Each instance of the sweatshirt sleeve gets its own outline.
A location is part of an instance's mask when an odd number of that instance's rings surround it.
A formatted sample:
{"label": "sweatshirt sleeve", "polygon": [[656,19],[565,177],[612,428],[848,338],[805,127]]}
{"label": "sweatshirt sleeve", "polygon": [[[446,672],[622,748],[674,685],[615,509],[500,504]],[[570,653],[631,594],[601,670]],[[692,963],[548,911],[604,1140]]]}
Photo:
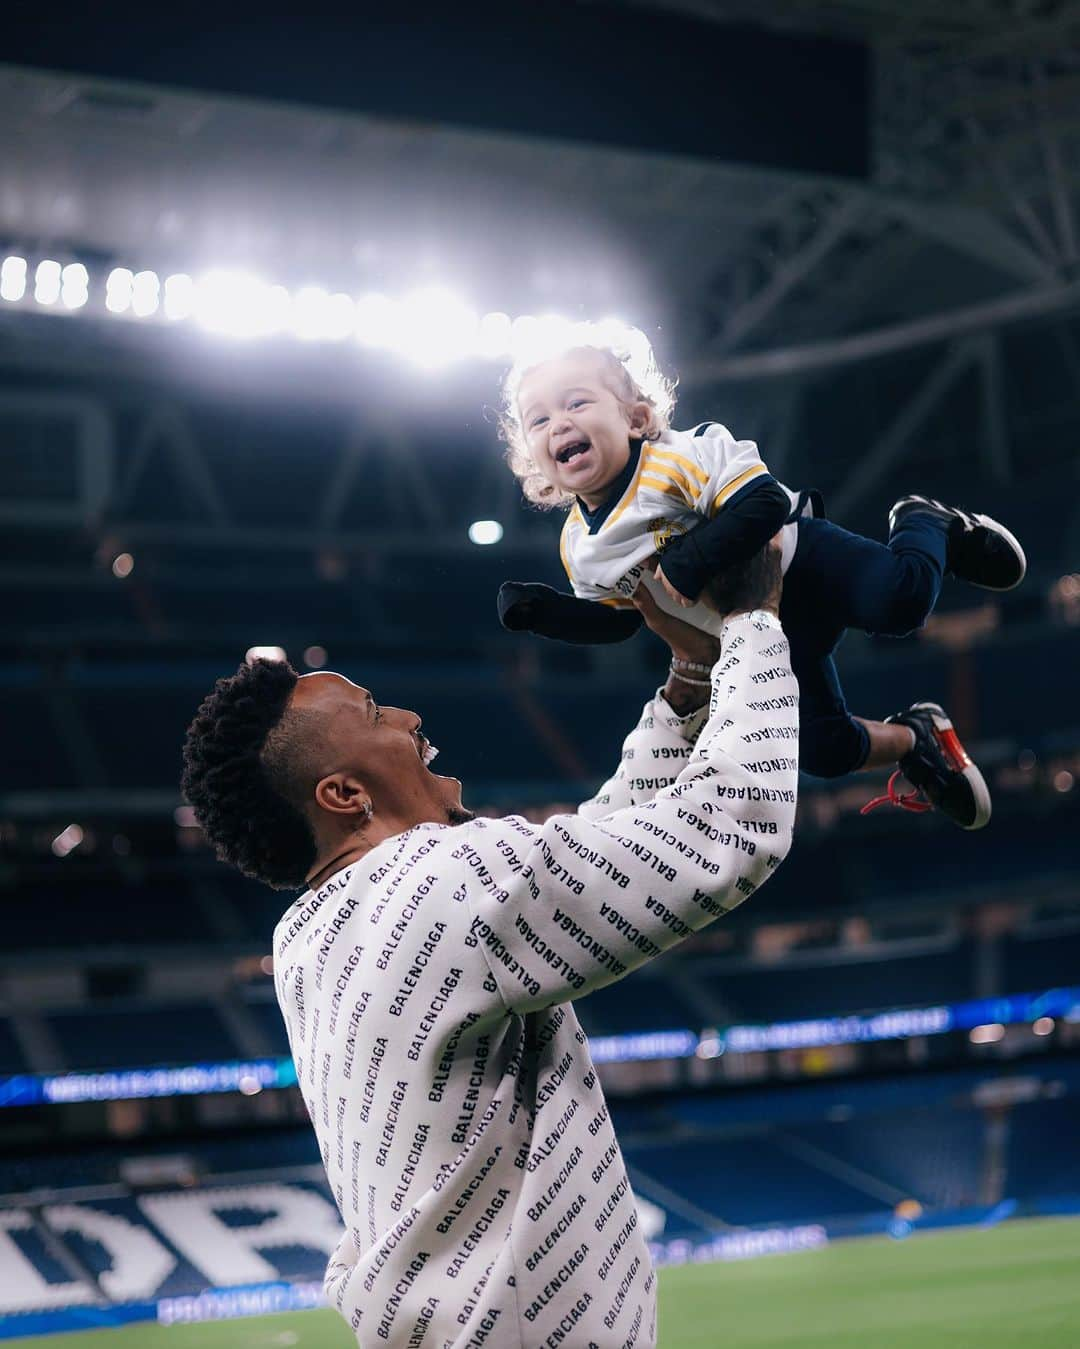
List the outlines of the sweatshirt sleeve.
{"label": "sweatshirt sleeve", "polygon": [[690,759],[701,731],[708,717],[708,706],[685,716],[678,716],[658,689],[655,697],[646,704],[636,726],[625,739],[617,769],[590,800],[579,806],[577,814],[584,819],[595,820],[628,806],[642,804],[653,799],[657,792],[671,786]]}
{"label": "sweatshirt sleeve", "polygon": [[[790,667],[787,641],[774,616],[757,612],[731,620],[725,627],[720,658],[713,669],[709,716],[688,756],[688,741],[659,698],[647,705],[641,722],[625,743],[634,753],[607,786],[609,803],[594,798],[577,816],[555,816],[538,828],[517,818],[470,824],[468,846],[493,875],[494,884],[469,889],[472,939],[483,948],[503,1002],[512,1011],[525,1012],[580,996],[620,978],[745,900],[788,854],[794,820],[798,766],[798,689]],[[680,766],[676,778],[657,789],[625,770],[641,751],[652,748],[673,750],[676,756],[655,761]]]}

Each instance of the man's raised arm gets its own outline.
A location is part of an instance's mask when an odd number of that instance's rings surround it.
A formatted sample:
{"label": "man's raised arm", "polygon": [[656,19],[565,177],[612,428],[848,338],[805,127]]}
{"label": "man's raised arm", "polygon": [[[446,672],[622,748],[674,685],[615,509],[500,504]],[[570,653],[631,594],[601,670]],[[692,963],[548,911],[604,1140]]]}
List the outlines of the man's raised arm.
{"label": "man's raised arm", "polygon": [[[711,700],[706,722],[675,781],[647,799],[601,815],[555,816],[538,829],[521,821],[475,822],[469,833],[498,881],[491,889],[470,894],[474,932],[484,947],[505,1004],[521,1012],[578,996],[615,980],[739,904],[771,874],[790,849],[797,789],[798,695],[786,641],[775,613],[779,566],[768,607],[731,618],[725,627],[720,656],[711,673]],[[646,740],[655,725],[634,731],[626,744],[632,748],[639,732]]]}

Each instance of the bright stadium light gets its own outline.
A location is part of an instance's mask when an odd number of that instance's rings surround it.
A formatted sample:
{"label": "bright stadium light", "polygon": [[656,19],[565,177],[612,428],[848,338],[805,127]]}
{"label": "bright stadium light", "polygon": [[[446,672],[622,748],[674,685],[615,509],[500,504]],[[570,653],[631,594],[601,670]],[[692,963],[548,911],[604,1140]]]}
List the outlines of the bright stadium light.
{"label": "bright stadium light", "polygon": [[60,858],[66,857],[84,841],[84,831],[80,825],[72,823],[52,840],[51,849],[54,855]]}
{"label": "bright stadium light", "polygon": [[393,348],[398,346],[402,330],[403,316],[401,305],[381,293],[368,293],[359,298],[356,305],[356,337],[362,345],[375,348]]}
{"label": "bright stadium light", "polygon": [[282,662],[288,659],[285,650],[279,646],[267,645],[256,645],[248,649],[244,658],[249,665],[257,659]]}
{"label": "bright stadium light", "polygon": [[477,338],[477,352],[482,358],[494,360],[506,358],[511,353],[512,321],[508,314],[496,311],[484,315],[479,324]]}
{"label": "bright stadium light", "polygon": [[80,308],[87,303],[88,297],[89,274],[86,267],[80,263],[70,263],[63,268],[61,274],[61,302],[69,310]]}
{"label": "bright stadium light", "polygon": [[523,365],[538,362],[548,358],[584,340],[582,326],[558,315],[548,315],[541,317],[525,314],[515,319],[511,326],[509,353],[516,365]]}
{"label": "bright stadium light", "polygon": [[430,286],[411,292],[403,302],[402,326],[397,346],[402,355],[419,365],[428,368],[436,368],[470,355],[475,348],[478,328],[478,316],[456,295],[442,287]]}
{"label": "bright stadium light", "polygon": [[[164,276],[153,270],[116,266],[105,276],[104,308],[108,313],[171,323],[192,319],[207,332],[240,340],[286,334],[305,342],[342,342],[354,337],[360,346],[388,351],[432,371],[465,360],[513,361],[519,365],[531,364],[578,344],[602,342],[613,345],[621,357],[641,361],[652,355],[648,338],[616,317],[590,324],[555,314],[517,316],[496,309],[481,316],[459,294],[440,284],[425,284],[400,297],[371,292],[359,296],[311,284],[291,291],[243,269],[215,268],[195,278],[183,271]],[[33,270],[33,299],[41,306],[100,313],[99,293],[85,264],[44,259],[34,263],[12,254],[0,263],[0,300],[18,304],[26,298],[29,272]]]}
{"label": "bright stadium light", "polygon": [[974,1044],[985,1044],[998,1042],[1004,1037],[1005,1031],[1004,1026],[1000,1023],[987,1023],[974,1027],[969,1033],[969,1040]]}
{"label": "bright stadium light", "polygon": [[147,317],[157,312],[159,305],[160,282],[156,272],[145,270],[135,274],[132,284],[132,310],[138,317]]}
{"label": "bright stadium light", "polygon": [[53,305],[60,298],[62,269],[60,263],[54,260],[48,259],[39,263],[35,272],[35,283],[34,298],[40,305]]}
{"label": "bright stadium light", "polygon": [[166,277],[163,289],[163,311],[167,319],[175,321],[187,318],[192,314],[195,306],[195,287],[192,278],[183,272]]}
{"label": "bright stadium light", "polygon": [[289,324],[291,297],[283,287],[270,285],[253,274],[226,270],[214,270],[201,277],[196,288],[195,315],[200,324],[210,332],[238,338],[269,336],[279,332]]}
{"label": "bright stadium light", "polygon": [[501,523],[495,520],[488,519],[473,522],[468,529],[468,537],[474,544],[484,546],[496,544],[503,538],[504,531]]}
{"label": "bright stadium light", "polygon": [[119,579],[126,579],[133,572],[135,565],[135,560],[132,554],[128,552],[121,552],[112,560],[111,567],[112,574]]}
{"label": "bright stadium light", "polygon": [[14,254],[5,258],[0,267],[0,298],[6,301],[15,302],[22,300],[26,292],[27,260]]}
{"label": "bright stadium light", "polygon": [[131,308],[134,275],[128,268],[114,268],[108,275],[106,283],[106,307],[110,312],[118,314],[125,313]]}
{"label": "bright stadium light", "polygon": [[296,336],[308,341],[345,340],[355,331],[357,321],[356,306],[351,297],[343,293],[329,294],[321,288],[312,286],[303,288],[293,297],[292,306],[291,327]]}

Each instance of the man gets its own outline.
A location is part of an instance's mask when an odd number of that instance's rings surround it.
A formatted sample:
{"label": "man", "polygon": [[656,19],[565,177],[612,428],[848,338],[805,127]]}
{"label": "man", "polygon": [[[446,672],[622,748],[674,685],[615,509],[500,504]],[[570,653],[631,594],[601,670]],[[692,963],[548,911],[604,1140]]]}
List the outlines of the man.
{"label": "man", "polygon": [[298,676],[286,665],[257,661],[218,683],[189,728],[183,788],[218,855],[272,885],[310,887],[283,916],[274,935],[275,980],[300,1083],[346,1231],[327,1269],[326,1291],[365,1345],[508,1349],[656,1344],[656,1282],[618,1144],[571,1000],[621,977],[744,900],[782,860],[790,845],[797,781],[798,694],[779,620],[779,551],[769,551],[751,567],[720,640],[661,612],[643,590],[637,600],[646,620],[672,647],[672,673],[625,742],[619,771],[580,812],[535,826],[519,818],[475,819],[461,805],[460,782],[430,773],[431,749],[415,713],[376,704],[370,693],[333,673]]}

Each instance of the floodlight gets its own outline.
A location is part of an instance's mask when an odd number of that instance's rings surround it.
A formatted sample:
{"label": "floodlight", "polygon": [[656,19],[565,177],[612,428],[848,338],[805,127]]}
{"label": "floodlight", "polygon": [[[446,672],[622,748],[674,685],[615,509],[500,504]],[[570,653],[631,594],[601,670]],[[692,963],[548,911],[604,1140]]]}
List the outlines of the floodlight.
{"label": "floodlight", "polygon": [[74,310],[87,304],[89,275],[85,266],[80,263],[70,263],[63,267],[61,274],[61,301],[66,308]]}
{"label": "floodlight", "polygon": [[25,258],[13,255],[5,258],[0,267],[0,298],[7,301],[14,302],[21,300],[25,296],[27,265]]}
{"label": "floodlight", "polygon": [[110,273],[106,282],[106,308],[113,313],[123,313],[130,309],[132,301],[132,290],[134,275],[128,268],[114,268]]}
{"label": "floodlight", "polygon": [[477,315],[459,297],[442,287],[430,286],[411,292],[403,302],[402,326],[396,346],[403,356],[422,366],[434,368],[465,357],[475,349],[478,326]]}
{"label": "floodlight", "polygon": [[265,645],[257,645],[248,649],[244,658],[250,665],[257,659],[263,659],[273,661],[285,661],[287,658],[285,650],[279,646]]}
{"label": "floodlight", "polygon": [[51,849],[54,855],[61,858],[66,856],[83,842],[85,836],[82,827],[75,823],[69,825],[51,841]]}
{"label": "floodlight", "polygon": [[195,306],[195,287],[192,278],[188,274],[181,273],[171,275],[165,280],[163,290],[163,310],[166,318],[170,320],[180,320],[190,316]]}
{"label": "floodlight", "polygon": [[159,306],[160,282],[156,272],[146,270],[135,274],[132,284],[132,310],[138,317],[145,317],[154,314]]}
{"label": "floodlight", "polygon": [[360,297],[356,304],[356,337],[364,346],[389,348],[398,346],[403,317],[400,305],[380,293],[370,293]]}
{"label": "floodlight", "polygon": [[297,291],[292,301],[291,327],[296,336],[308,341],[344,340],[356,329],[356,307],[351,297],[343,293],[330,295],[320,287],[310,286]]}
{"label": "floodlight", "polygon": [[484,315],[479,324],[477,338],[477,353],[484,358],[495,360],[507,357],[511,353],[512,330],[512,321],[507,314],[496,311]]}
{"label": "floodlight", "polygon": [[488,519],[475,521],[469,526],[468,537],[474,544],[483,546],[496,544],[502,539],[504,531],[500,522]]}
{"label": "floodlight", "polygon": [[212,332],[233,337],[263,337],[280,331],[289,321],[291,302],[288,292],[282,286],[271,286],[253,274],[226,270],[214,270],[201,277],[196,288],[195,313],[201,325]]}
{"label": "floodlight", "polygon": [[34,297],[37,302],[44,305],[53,305],[60,296],[62,268],[60,263],[54,260],[48,259],[39,263],[35,272],[35,286]]}

